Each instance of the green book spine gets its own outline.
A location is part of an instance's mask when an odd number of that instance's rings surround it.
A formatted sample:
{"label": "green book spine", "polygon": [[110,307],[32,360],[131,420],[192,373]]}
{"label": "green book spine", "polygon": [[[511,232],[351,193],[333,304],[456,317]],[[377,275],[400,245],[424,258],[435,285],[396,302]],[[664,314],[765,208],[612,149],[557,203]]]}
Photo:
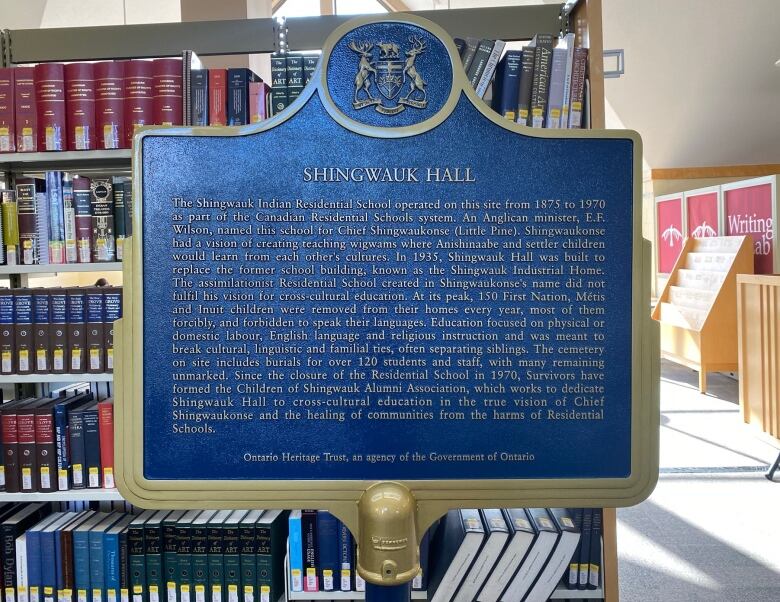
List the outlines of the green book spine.
{"label": "green book spine", "polygon": [[274,53],[271,57],[272,89],[271,93],[272,105],[272,111],[275,116],[286,107],[289,103],[287,75],[287,65],[285,55]]}
{"label": "green book spine", "polygon": [[167,518],[163,524],[163,579],[166,592],[166,602],[179,602],[178,589],[178,560],[177,556],[178,546],[178,539],[177,528],[175,522],[169,522]]}
{"label": "green book spine", "polygon": [[163,584],[162,543],[162,527],[159,521],[151,525],[147,524],[145,531],[146,588],[147,588],[149,602],[161,602],[161,593],[164,589]]}
{"label": "green book spine", "polygon": [[257,585],[259,601],[276,601],[278,597],[273,597],[273,584],[272,580],[273,572],[273,568],[271,552],[271,532],[269,526],[258,523],[256,526],[256,539]]}
{"label": "green book spine", "polygon": [[286,543],[288,535],[288,511],[280,511],[279,515],[275,518],[271,524],[271,556],[273,560],[272,567],[272,572],[271,601],[278,600],[283,594],[285,590],[284,580],[285,578],[283,561],[286,551]]}
{"label": "green book spine", "polygon": [[137,526],[131,525],[128,531],[128,547],[130,586],[131,602],[146,602],[146,569],[144,541],[144,531],[142,526]]}
{"label": "green book spine", "polygon": [[227,602],[239,602],[239,594],[241,586],[241,561],[240,552],[239,529],[238,524],[225,524],[223,532],[224,590],[226,594],[225,598]]}
{"label": "green book spine", "polygon": [[224,560],[223,555],[223,528],[218,524],[208,526],[207,540],[208,544],[207,556],[208,568],[209,602],[225,602]]}
{"label": "green book spine", "polygon": [[191,602],[192,574],[191,549],[191,527],[188,523],[187,525],[178,526],[176,530],[177,534],[177,573],[176,580],[179,595],[178,598],[180,602]]}
{"label": "green book spine", "polygon": [[207,526],[201,523],[193,525],[191,530],[192,588],[193,597],[190,598],[190,602],[206,602],[206,594],[209,584],[208,547]]}
{"label": "green book spine", "polygon": [[255,596],[257,585],[257,564],[256,553],[255,530],[254,524],[242,524],[239,530],[241,583],[242,602],[252,602],[256,600]]}

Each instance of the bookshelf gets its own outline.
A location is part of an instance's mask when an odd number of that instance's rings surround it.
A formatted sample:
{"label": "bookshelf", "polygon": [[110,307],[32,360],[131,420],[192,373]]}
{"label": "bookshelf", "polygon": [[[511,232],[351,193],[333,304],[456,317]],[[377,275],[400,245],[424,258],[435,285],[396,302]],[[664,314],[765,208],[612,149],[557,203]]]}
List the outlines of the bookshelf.
{"label": "bookshelf", "polygon": [[116,489],[101,489],[93,488],[91,489],[75,489],[45,493],[0,493],[0,503],[7,502],[57,502],[86,501],[124,501],[120,494]]}
{"label": "bookshelf", "polygon": [[[0,58],[0,66],[39,62],[97,60],[180,56],[182,49],[190,48],[202,56],[275,52],[277,48],[277,23],[273,18],[259,19],[208,21],[120,26],[17,30],[0,32],[0,45],[4,51]],[[578,44],[589,48],[588,65],[590,88],[588,100],[592,128],[605,128],[602,25],[602,0],[570,0],[566,2],[520,6],[467,9],[421,11],[412,13],[437,23],[453,37],[469,36],[514,41],[529,40],[536,32],[574,31]],[[49,169],[94,171],[129,169],[131,150],[79,151],[0,155],[0,172],[4,172],[7,183],[14,175]],[[320,17],[286,19],[288,49],[295,51],[318,49],[333,30],[351,17],[329,15]],[[577,591],[577,598],[603,597],[609,602],[618,600],[618,577],[615,509],[604,508],[603,520],[604,558],[603,586],[601,590]],[[10,274],[12,286],[21,286],[19,265],[12,270],[3,268],[0,274]],[[72,270],[40,266],[42,273],[58,273]],[[111,270],[110,264],[100,264],[100,268],[88,268],[80,271]],[[329,594],[326,599],[343,599]]]}
{"label": "bookshelf", "polygon": [[708,371],[737,371],[737,307],[736,288],[737,274],[753,274],[753,251],[750,237],[733,237],[687,238],[652,315],[661,325],[661,356],[699,371],[699,391],[706,394]]}
{"label": "bookshelf", "polygon": [[0,375],[0,385],[5,384],[28,384],[43,383],[66,382],[113,382],[113,373],[90,374],[82,373],[80,374],[39,374],[17,375]]}
{"label": "bookshelf", "polygon": [[61,264],[37,265],[10,265],[0,266],[0,275],[49,274],[66,273],[118,272],[122,271],[122,262],[108,262],[106,263]]}

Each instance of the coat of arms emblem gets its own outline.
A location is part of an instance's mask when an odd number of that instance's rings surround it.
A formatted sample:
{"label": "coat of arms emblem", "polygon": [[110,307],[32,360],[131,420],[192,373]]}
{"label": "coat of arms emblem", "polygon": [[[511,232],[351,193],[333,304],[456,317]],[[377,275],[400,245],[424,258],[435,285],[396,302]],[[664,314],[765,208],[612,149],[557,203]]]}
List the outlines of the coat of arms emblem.
{"label": "coat of arms emblem", "polygon": [[[349,42],[349,48],[360,55],[354,82],[355,86],[353,102],[353,107],[359,110],[373,105],[378,112],[389,115],[398,114],[408,106],[420,109],[426,108],[427,104],[426,82],[415,66],[416,57],[426,51],[426,44],[417,36],[410,36],[409,41],[411,48],[404,53],[406,58],[401,58],[401,49],[397,43],[383,42],[376,45],[368,42]],[[375,46],[379,51],[379,57],[375,59]]]}

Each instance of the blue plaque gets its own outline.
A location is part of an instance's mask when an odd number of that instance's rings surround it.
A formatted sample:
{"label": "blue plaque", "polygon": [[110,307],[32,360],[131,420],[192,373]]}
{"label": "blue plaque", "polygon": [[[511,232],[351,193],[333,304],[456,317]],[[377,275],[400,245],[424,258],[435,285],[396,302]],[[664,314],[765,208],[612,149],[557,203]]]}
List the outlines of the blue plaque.
{"label": "blue plaque", "polygon": [[641,141],[634,131],[537,130],[511,123],[488,109],[467,82],[452,41],[436,25],[411,17],[351,21],[330,37],[313,81],[287,110],[263,123],[237,128],[161,128],[142,131],[135,139],[133,254],[127,265],[119,383],[124,398],[118,409],[127,427],[120,440],[119,486],[125,496],[146,506],[217,505],[243,507],[250,501],[301,507],[331,507],[354,500],[372,481],[404,482],[420,500],[446,499],[448,504],[632,504],[650,494],[657,474],[657,389],[653,380],[656,339],[649,319],[648,258],[640,235]]}

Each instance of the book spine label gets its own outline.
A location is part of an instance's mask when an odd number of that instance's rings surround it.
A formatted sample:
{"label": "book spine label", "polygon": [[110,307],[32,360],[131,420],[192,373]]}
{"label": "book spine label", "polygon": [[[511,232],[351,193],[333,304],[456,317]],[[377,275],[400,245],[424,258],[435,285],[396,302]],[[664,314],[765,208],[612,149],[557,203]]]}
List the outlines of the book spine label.
{"label": "book spine label", "polygon": [[49,224],[48,231],[48,245],[49,263],[54,264],[61,264],[65,263],[65,240],[64,217],[64,204],[62,190],[62,173],[58,171],[46,172],[46,196],[47,194]]}
{"label": "book spine label", "polygon": [[200,69],[191,71],[190,92],[190,96],[192,119],[192,126],[205,126],[209,125],[209,71],[205,69]]}
{"label": "book spine label", "polygon": [[33,309],[32,295],[30,291],[17,289],[14,293],[14,312],[15,318],[14,335],[16,346],[16,358],[15,365],[18,374],[30,374],[34,372],[34,342]]}
{"label": "book spine label", "polygon": [[36,185],[32,182],[16,183],[16,190],[19,230],[20,259],[22,265],[33,265],[39,263],[38,250],[37,222],[38,200],[36,193]]}
{"label": "book spine label", "polygon": [[153,113],[154,123],[164,125],[183,125],[182,72],[182,59],[157,59],[153,61]]}
{"label": "book spine label", "polygon": [[16,371],[14,325],[15,321],[14,310],[14,296],[10,289],[0,290],[0,373],[5,374],[12,374]]}
{"label": "book spine label", "polygon": [[35,66],[35,78],[36,100],[38,120],[38,148],[43,151],[55,151],[68,150],[66,132],[65,84],[64,77],[64,65],[60,63],[42,63]]}
{"label": "book spine label", "polygon": [[15,72],[15,100],[14,105],[16,140],[16,152],[36,152],[38,148],[38,125],[34,73],[34,67],[16,67]]}
{"label": "book spine label", "polygon": [[98,406],[100,454],[100,461],[102,473],[102,486],[105,488],[115,488],[114,471],[114,444],[113,439],[114,429],[113,404],[109,402],[100,402]]}
{"label": "book spine label", "polygon": [[96,179],[91,182],[90,211],[92,219],[91,244],[93,262],[111,262],[115,260],[114,213],[113,202],[114,204],[112,183],[109,179],[101,180]]}
{"label": "book spine label", "polygon": [[285,55],[276,53],[271,55],[272,91],[271,95],[273,114],[275,115],[279,113],[288,106],[289,102],[287,75],[287,65]]}
{"label": "book spine label", "polygon": [[227,69],[208,69],[208,85],[209,107],[208,113],[209,125],[227,125]]}
{"label": "book spine label", "polygon": [[126,147],[126,139],[123,134],[124,122],[124,61],[105,61],[94,64],[95,88],[95,118],[97,145],[99,149],[114,149]]}
{"label": "book spine label", "polygon": [[43,292],[36,290],[33,296],[34,332],[35,358],[35,372],[43,374],[49,373],[51,365],[49,343],[50,345],[50,300],[48,291]]}
{"label": "book spine label", "polygon": [[153,77],[151,61],[139,60],[131,60],[124,63],[124,84],[125,92],[124,117],[125,123],[124,132],[126,148],[130,148],[135,130],[141,126],[154,123],[153,116],[153,100],[152,85]]}
{"label": "book spine label", "polygon": [[64,67],[65,79],[65,91],[67,122],[67,133],[68,147],[72,150],[91,150],[96,148],[95,113],[95,83],[92,63],[69,63]]}
{"label": "book spine label", "polygon": [[16,148],[15,135],[15,114],[14,110],[15,92],[15,70],[12,68],[2,68],[0,71],[0,152],[15,152]]}

